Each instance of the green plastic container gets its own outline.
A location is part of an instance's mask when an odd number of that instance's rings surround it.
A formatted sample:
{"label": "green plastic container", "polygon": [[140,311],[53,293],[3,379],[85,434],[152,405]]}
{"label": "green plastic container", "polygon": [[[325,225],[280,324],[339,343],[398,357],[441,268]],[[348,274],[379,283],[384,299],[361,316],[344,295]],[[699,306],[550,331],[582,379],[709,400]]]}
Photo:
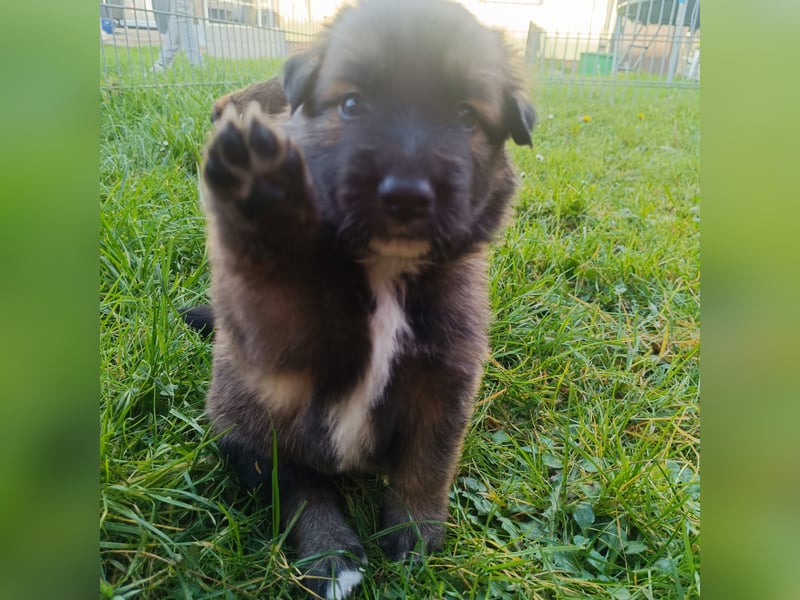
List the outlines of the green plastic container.
{"label": "green plastic container", "polygon": [[582,75],[611,75],[613,66],[613,57],[611,54],[597,53],[581,53],[580,58],[578,72]]}

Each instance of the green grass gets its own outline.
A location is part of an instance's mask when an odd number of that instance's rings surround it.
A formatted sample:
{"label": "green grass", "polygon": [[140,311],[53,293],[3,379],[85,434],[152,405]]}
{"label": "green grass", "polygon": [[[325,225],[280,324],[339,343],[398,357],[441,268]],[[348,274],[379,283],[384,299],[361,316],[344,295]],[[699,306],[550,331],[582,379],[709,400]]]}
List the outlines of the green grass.
{"label": "green grass", "polygon": [[[231,91],[237,87],[230,87],[233,82],[243,85],[253,80],[266,79],[278,73],[283,61],[278,59],[240,59],[236,60],[220,58],[204,55],[204,63],[202,67],[194,67],[187,60],[184,52],[179,52],[169,70],[152,74],[151,69],[158,58],[161,47],[157,45],[127,46],[120,43],[101,46],[100,64],[101,68],[100,80],[103,87],[144,86],[180,86],[188,84],[202,84],[227,83],[226,91]],[[130,34],[132,40],[136,39],[135,32]]]}
{"label": "green grass", "polygon": [[[416,565],[385,562],[374,541],[380,484],[371,480],[347,485],[346,496],[356,529],[366,541],[371,566],[358,598],[557,598],[662,599],[699,597],[699,116],[697,92],[615,92],[615,96],[544,90],[535,99],[541,119],[532,149],[512,149],[522,179],[515,215],[494,248],[491,266],[493,352],[451,496],[451,515],[445,549]],[[267,508],[251,497],[223,467],[202,413],[210,366],[208,345],[180,325],[175,309],[203,299],[208,284],[203,219],[197,200],[197,165],[207,131],[210,100],[227,89],[197,86],[150,89],[107,89],[102,92],[101,201],[101,388],[100,596],[106,598],[298,598],[298,573]]]}

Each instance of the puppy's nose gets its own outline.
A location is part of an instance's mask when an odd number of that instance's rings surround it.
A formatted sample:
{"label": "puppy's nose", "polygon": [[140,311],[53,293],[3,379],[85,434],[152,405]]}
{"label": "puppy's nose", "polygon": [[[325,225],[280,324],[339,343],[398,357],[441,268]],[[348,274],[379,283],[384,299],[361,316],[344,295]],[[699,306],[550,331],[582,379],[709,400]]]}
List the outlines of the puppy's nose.
{"label": "puppy's nose", "polygon": [[435,196],[433,188],[427,179],[421,178],[398,177],[390,175],[384,178],[378,186],[378,195],[386,210],[391,216],[400,221],[408,221],[428,215]]}

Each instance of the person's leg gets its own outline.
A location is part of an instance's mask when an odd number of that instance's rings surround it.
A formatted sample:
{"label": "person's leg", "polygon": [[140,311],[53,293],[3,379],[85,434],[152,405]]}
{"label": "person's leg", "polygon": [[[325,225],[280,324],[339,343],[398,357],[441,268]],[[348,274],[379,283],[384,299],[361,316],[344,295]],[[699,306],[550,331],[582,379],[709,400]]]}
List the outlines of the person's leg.
{"label": "person's leg", "polygon": [[199,42],[194,21],[194,10],[192,0],[175,0],[177,19],[177,29],[181,45],[186,54],[188,62],[194,66],[202,66],[203,62],[203,58],[200,52]]}
{"label": "person's leg", "polygon": [[176,54],[180,48],[180,43],[179,32],[175,14],[171,11],[167,19],[166,33],[161,34],[161,50],[157,59],[154,65],[154,70],[158,70],[168,68],[172,63]]}

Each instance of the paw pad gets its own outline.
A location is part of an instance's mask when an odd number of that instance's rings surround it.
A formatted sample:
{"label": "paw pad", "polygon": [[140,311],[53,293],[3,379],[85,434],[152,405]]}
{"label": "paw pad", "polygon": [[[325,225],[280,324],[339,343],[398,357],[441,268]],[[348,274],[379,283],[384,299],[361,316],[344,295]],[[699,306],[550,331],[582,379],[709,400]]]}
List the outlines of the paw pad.
{"label": "paw pad", "polygon": [[301,155],[280,130],[270,125],[257,103],[253,102],[247,108],[241,118],[231,104],[227,106],[218,120],[207,151],[203,172],[205,181],[217,202],[235,201],[246,202],[251,210],[257,205],[265,206],[272,202],[280,202],[304,187],[305,177]]}

